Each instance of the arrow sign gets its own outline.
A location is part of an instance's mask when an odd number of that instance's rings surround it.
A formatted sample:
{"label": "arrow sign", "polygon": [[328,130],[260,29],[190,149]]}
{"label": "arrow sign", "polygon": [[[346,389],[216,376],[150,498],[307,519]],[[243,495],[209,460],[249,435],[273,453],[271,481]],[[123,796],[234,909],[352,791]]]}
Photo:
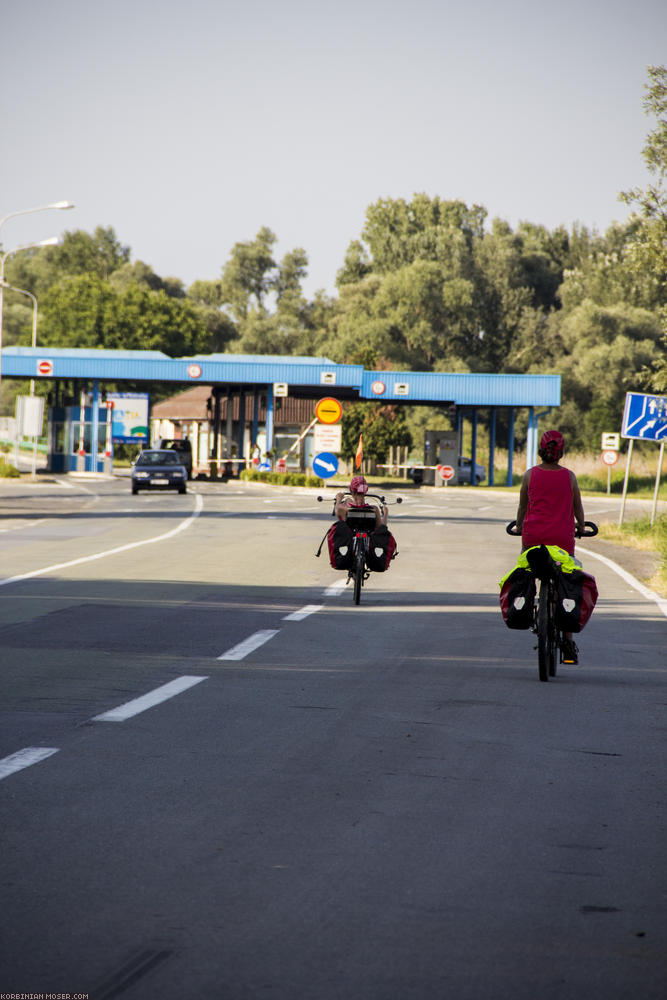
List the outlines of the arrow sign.
{"label": "arrow sign", "polygon": [[323,452],[313,457],[312,467],[315,474],[321,478],[330,478],[338,471],[338,459],[333,453]]}
{"label": "arrow sign", "polygon": [[626,398],[621,435],[625,438],[659,441],[667,440],[667,397],[628,392]]}

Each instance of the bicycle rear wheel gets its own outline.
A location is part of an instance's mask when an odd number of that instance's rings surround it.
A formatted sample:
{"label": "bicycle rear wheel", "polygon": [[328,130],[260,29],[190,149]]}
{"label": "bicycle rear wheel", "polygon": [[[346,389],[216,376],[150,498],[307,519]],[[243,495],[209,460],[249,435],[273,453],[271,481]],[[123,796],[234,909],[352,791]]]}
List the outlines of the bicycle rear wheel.
{"label": "bicycle rear wheel", "polygon": [[538,605],[537,622],[538,648],[538,673],[540,681],[545,682],[556,675],[556,654],[557,648],[556,631],[553,613],[553,604],[551,592],[551,582],[544,578],[541,582]]}

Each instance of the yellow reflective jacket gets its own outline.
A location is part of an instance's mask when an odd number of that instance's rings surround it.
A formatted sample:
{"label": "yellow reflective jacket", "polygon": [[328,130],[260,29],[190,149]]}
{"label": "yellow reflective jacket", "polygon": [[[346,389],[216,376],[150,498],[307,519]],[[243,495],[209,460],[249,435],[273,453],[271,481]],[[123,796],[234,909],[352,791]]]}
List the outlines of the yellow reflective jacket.
{"label": "yellow reflective jacket", "polygon": [[[546,547],[552,560],[558,565],[563,572],[567,573],[571,573],[576,570],[582,570],[582,563],[576,558],[560,547],[553,545],[547,545]],[[503,584],[515,569],[519,568],[531,570],[527,557],[527,553],[532,549],[529,548],[522,552],[517,561],[516,565],[507,573],[503,577],[499,582],[499,585],[502,589]],[[538,548],[541,546],[535,546],[532,548]]]}

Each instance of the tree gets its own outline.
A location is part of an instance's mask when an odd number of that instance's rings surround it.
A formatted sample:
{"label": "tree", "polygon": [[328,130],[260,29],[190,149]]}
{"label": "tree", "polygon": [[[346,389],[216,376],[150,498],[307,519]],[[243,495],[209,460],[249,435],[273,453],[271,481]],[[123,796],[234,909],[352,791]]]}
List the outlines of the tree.
{"label": "tree", "polygon": [[230,308],[232,316],[238,323],[245,320],[253,308],[262,313],[265,309],[265,298],[274,286],[276,265],[272,252],[277,237],[270,229],[263,227],[258,233],[254,241],[238,242],[233,247],[229,261],[223,268],[220,289],[222,302]]}
{"label": "tree", "polygon": [[171,297],[162,289],[155,292],[135,284],[120,292],[115,291],[111,283],[93,275],[83,275],[66,279],[51,288],[45,296],[40,309],[40,342],[45,345],[102,348],[124,350],[159,350],[175,358],[200,353],[206,345],[207,331],[192,303]]}
{"label": "tree", "polygon": [[658,288],[660,311],[663,332],[661,353],[644,372],[646,387],[658,392],[667,392],[667,194],[664,183],[667,173],[667,68],[663,66],[649,66],[644,105],[645,113],[656,116],[657,126],[648,134],[643,154],[647,167],[656,180],[644,189],[638,188],[622,193],[621,198],[629,204],[637,204],[644,223],[632,248],[636,270],[642,273],[651,273]]}
{"label": "tree", "polygon": [[363,435],[363,449],[365,458],[371,458],[376,462],[381,463],[386,461],[390,447],[411,446],[412,439],[406,423],[405,409],[393,404],[382,404],[371,402],[354,404],[344,409],[342,420],[342,451],[348,460],[352,460],[356,453],[360,435]]}

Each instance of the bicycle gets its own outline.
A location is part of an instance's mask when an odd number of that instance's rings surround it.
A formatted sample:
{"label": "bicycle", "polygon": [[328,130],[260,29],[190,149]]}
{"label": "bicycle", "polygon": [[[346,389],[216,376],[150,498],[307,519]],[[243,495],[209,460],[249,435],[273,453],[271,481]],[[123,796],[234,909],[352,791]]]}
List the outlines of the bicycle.
{"label": "bicycle", "polygon": [[[368,565],[368,557],[371,541],[371,534],[375,530],[377,522],[376,512],[387,503],[386,497],[374,494],[365,494],[366,502],[363,507],[348,508],[346,522],[352,532],[352,552],[346,585],[351,581],[353,582],[353,600],[356,605],[360,605],[361,591],[364,583],[370,576],[371,571]],[[320,503],[327,498],[320,495],[316,498]],[[402,498],[397,496],[395,503],[402,503]],[[346,490],[343,499],[352,495]],[[324,539],[317,554],[319,556]],[[335,516],[335,501],[333,513]],[[368,504],[369,499],[374,502]]]}
{"label": "bicycle", "polygon": [[[536,594],[532,631],[537,634],[538,670],[539,681],[546,682],[557,675],[557,663],[564,663],[563,654],[564,632],[557,626],[556,619],[557,588],[556,581],[556,567],[545,545],[528,548],[526,555],[531,571],[540,581],[539,593]],[[584,521],[584,531],[575,530],[575,537],[593,537],[598,534],[598,527],[594,522]],[[521,532],[516,530],[516,519],[506,524],[506,532],[515,537],[521,537]]]}

